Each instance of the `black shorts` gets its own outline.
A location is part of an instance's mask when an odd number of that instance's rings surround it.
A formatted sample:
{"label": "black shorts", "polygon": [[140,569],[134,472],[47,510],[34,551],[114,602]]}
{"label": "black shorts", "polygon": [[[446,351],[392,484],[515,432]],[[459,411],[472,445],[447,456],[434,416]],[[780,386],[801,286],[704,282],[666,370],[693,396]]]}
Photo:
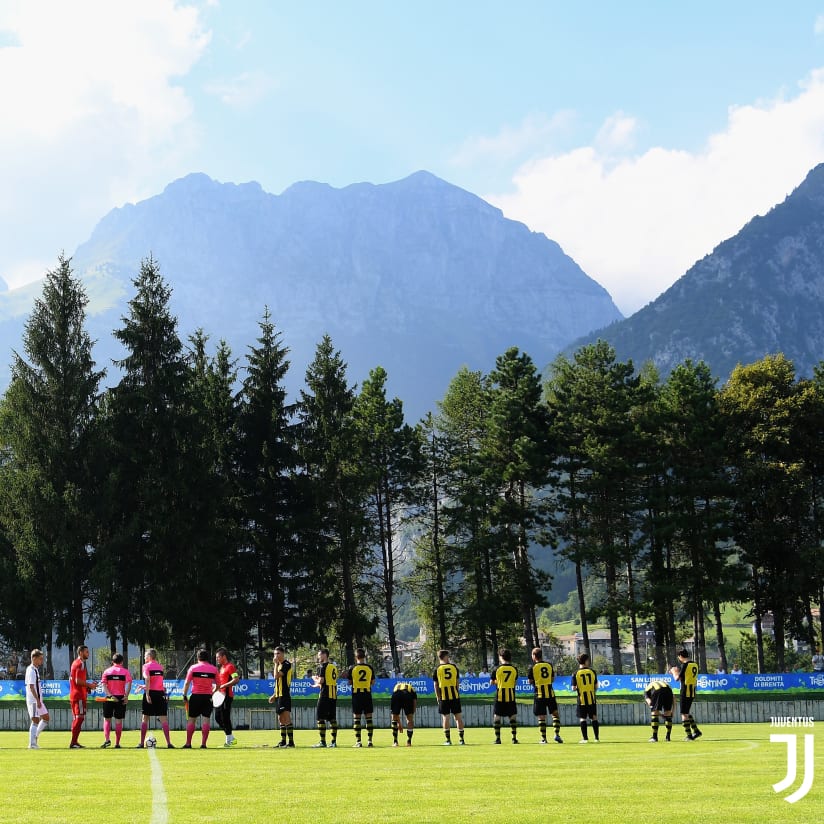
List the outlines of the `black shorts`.
{"label": "black shorts", "polygon": [[597,715],[597,703],[591,703],[593,704],[584,705],[578,704],[576,710],[576,714],[579,719],[588,719],[586,718],[594,719]]}
{"label": "black shorts", "polygon": [[533,712],[536,717],[545,716],[548,714],[554,714],[558,712],[558,707],[556,697],[537,697],[534,699]]}
{"label": "black shorts", "polygon": [[673,710],[674,698],[671,688],[668,687],[655,690],[650,697],[650,707],[651,711],[669,713]]}
{"label": "black shorts", "polygon": [[398,691],[392,693],[390,705],[390,711],[392,715],[399,716],[402,712],[408,717],[412,716],[415,711],[415,698],[407,691]]}
{"label": "black shorts", "polygon": [[151,704],[147,701],[147,694],[145,692],[142,699],[142,714],[148,716],[165,716],[168,714],[167,705],[167,699],[165,691],[157,690],[149,690],[148,695],[151,699]]}
{"label": "black shorts", "polygon": [[106,719],[114,718],[118,720],[122,720],[125,718],[126,710],[126,701],[121,699],[122,700],[110,701],[106,702],[103,707],[103,717]]}
{"label": "black shorts", "polygon": [[694,696],[688,697],[682,694],[679,701],[680,710],[681,714],[685,715],[690,714],[691,706],[694,700]]}
{"label": "black shorts", "polygon": [[371,692],[353,692],[352,697],[352,708],[354,717],[362,714],[371,715],[373,712],[373,697]]}
{"label": "black shorts", "polygon": [[448,715],[452,714],[456,715],[461,714],[462,711],[460,698],[454,698],[452,699],[445,699],[438,704],[438,710],[441,715]]}
{"label": "black shorts", "polygon": [[222,728],[231,727],[231,710],[233,702],[233,696],[228,696],[224,699],[224,703],[219,707],[215,708],[215,722]]}
{"label": "black shorts", "polygon": [[211,699],[211,694],[193,694],[189,697],[188,704],[188,718],[194,718],[201,717],[210,718],[213,707]]}
{"label": "black shorts", "polygon": [[322,696],[318,700],[316,711],[316,719],[319,721],[336,721],[337,716],[336,711],[337,700]]}
{"label": "black shorts", "polygon": [[275,699],[275,709],[277,714],[279,715],[285,712],[291,712],[292,707],[291,696],[280,696]]}
{"label": "black shorts", "polygon": [[501,701],[495,700],[493,707],[493,714],[500,717],[511,717],[517,714],[517,705],[515,701]]}

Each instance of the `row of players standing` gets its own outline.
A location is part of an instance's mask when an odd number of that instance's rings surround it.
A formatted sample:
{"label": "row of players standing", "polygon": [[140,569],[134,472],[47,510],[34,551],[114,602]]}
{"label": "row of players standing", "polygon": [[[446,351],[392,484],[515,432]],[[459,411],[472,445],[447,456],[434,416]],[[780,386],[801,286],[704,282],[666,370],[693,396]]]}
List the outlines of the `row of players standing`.
{"label": "row of players standing", "polygon": [[[225,648],[218,648],[214,666],[206,650],[199,650],[197,663],[188,670],[182,693],[188,714],[186,748],[191,748],[197,717],[201,718],[201,747],[206,748],[215,693],[221,693],[222,700],[215,710],[216,721],[225,733],[227,748],[235,745],[231,716],[233,689],[240,677]],[[541,745],[547,743],[547,715],[553,718],[554,742],[561,744],[560,717],[553,686],[555,674],[551,663],[543,661],[541,648],[534,648],[527,678],[534,688],[533,711],[538,721]],[[126,707],[133,679],[118,653],[100,679],[105,693],[103,749],[111,746],[111,721],[115,720],[115,748],[119,748]],[[144,656],[141,737],[138,748],[144,747],[150,718],[158,717],[168,748],[173,748],[170,738],[164,672],[154,649],[148,649]],[[518,672],[508,648],[498,651],[499,663],[489,676],[496,689],[493,711],[494,744],[500,744],[503,719],[508,718],[513,744],[517,744],[517,709],[515,694]],[[327,723],[330,731],[329,748],[337,747],[337,665],[330,660],[328,648],[318,651],[318,674],[312,679],[319,692],[316,715],[319,740],[314,747],[327,747]],[[356,649],[356,662],[346,674],[351,686],[355,747],[362,747],[362,719],[367,729],[367,747],[373,746],[373,710],[372,687],[375,682],[375,671],[366,661],[365,649]],[[465,743],[457,667],[451,663],[449,650],[439,650],[439,664],[432,674],[446,745],[451,745],[450,717],[454,717],[461,745]],[[588,743],[588,720],[591,725],[595,741],[599,741],[599,723],[597,715],[597,675],[586,652],[578,657],[579,667],[570,680],[577,697],[577,711],[583,743]],[[274,691],[268,702],[275,705],[282,738],[277,747],[294,747],[290,686],[294,672],[282,646],[277,646],[274,658]],[[88,647],[81,645],[70,672],[70,701],[73,713],[71,748],[82,748],[78,740],[86,712],[89,691],[98,685],[87,678]],[[687,741],[702,736],[690,711],[697,684],[698,667],[683,649],[679,652],[679,665],[670,668],[673,676],[681,682],[680,708]],[[26,674],[27,704],[31,720],[29,748],[38,749],[38,738],[49,718],[40,693],[39,667],[44,659],[41,650],[33,650]],[[402,714],[406,724],[407,746],[411,746],[418,695],[409,682],[397,682],[390,702],[393,746],[397,746]],[[671,687],[664,681],[652,681],[645,691],[645,699],[651,710],[652,742],[657,742],[660,716],[666,720],[666,741],[670,740],[674,700]]]}
{"label": "row of players standing", "polygon": [[[318,654],[318,673],[312,679],[319,692],[316,716],[319,739],[315,748],[337,748],[338,725],[336,713],[338,668],[330,659],[328,649],[321,649]],[[449,650],[439,650],[439,663],[432,675],[444,736],[444,745],[451,746],[451,718],[455,719],[460,745],[466,742],[459,687],[459,670],[451,661]],[[532,662],[526,675],[534,690],[533,712],[537,719],[541,744],[547,744],[547,718],[551,715],[555,742],[561,744],[559,711],[553,685],[555,676],[553,665],[543,660],[542,649],[536,648],[531,652]],[[505,648],[498,651],[499,664],[489,675],[496,689],[493,711],[494,744],[500,744],[503,719],[508,719],[513,744],[517,744],[517,706],[515,696],[518,670],[512,663],[511,651]],[[364,722],[367,730],[367,747],[373,747],[373,713],[372,686],[375,682],[375,671],[366,661],[365,649],[359,648],[356,652],[356,663],[346,674],[352,688],[353,726],[356,748],[363,747],[362,733]],[[597,674],[590,664],[589,654],[584,653],[578,656],[578,669],[571,677],[571,686],[577,697],[577,715],[581,732],[581,743],[588,743],[590,726],[596,743],[600,737],[600,726],[597,713]],[[280,645],[275,651],[274,668],[274,691],[268,702],[276,705],[281,735],[279,748],[294,747],[290,689],[293,669]],[[680,709],[687,740],[695,740],[702,735],[691,713],[691,706],[696,694],[698,668],[684,649],[678,653],[679,663],[671,668],[671,673],[680,683]],[[406,728],[406,747],[412,744],[417,695],[411,683],[400,681],[395,686],[390,702],[393,746],[397,747],[403,718]],[[652,742],[657,742],[659,719],[664,717],[666,725],[666,741],[670,740],[674,699],[672,688],[665,681],[655,680],[648,685],[643,696],[651,711]]]}
{"label": "row of players standing", "polygon": [[[329,650],[321,649],[318,653],[318,672],[312,679],[319,692],[316,715],[319,739],[314,748],[337,748],[338,725],[336,713],[338,668],[329,658]],[[439,663],[432,675],[446,745],[451,746],[451,717],[455,720],[461,746],[466,742],[459,687],[460,671],[451,663],[449,650],[439,650]],[[356,662],[346,674],[352,688],[353,726],[356,748],[363,747],[362,732],[365,723],[367,734],[367,747],[372,747],[374,731],[372,689],[375,679],[374,669],[366,662],[366,651],[360,647],[356,651]],[[508,719],[513,743],[517,743],[517,708],[515,694],[518,673],[508,649],[500,649],[499,664],[489,676],[496,689],[493,713],[494,743],[500,744],[503,719]],[[538,718],[542,744],[546,742],[546,715],[552,715],[556,743],[563,743],[560,737],[560,718],[552,684],[554,677],[552,665],[542,660],[542,651],[537,647],[532,653],[533,663],[528,672],[528,678],[535,688],[534,712]],[[274,691],[268,702],[275,705],[279,721],[281,738],[278,748],[294,747],[294,728],[292,723],[290,687],[294,670],[285,656],[285,649],[280,646],[275,649],[274,668]],[[398,747],[398,737],[403,721],[406,728],[406,746],[411,746],[414,733],[414,717],[417,705],[417,694],[410,682],[400,681],[395,686],[390,701],[390,713],[394,747]],[[593,723],[597,735],[597,718],[594,714],[596,674],[582,667],[574,678],[580,705],[593,714]]]}

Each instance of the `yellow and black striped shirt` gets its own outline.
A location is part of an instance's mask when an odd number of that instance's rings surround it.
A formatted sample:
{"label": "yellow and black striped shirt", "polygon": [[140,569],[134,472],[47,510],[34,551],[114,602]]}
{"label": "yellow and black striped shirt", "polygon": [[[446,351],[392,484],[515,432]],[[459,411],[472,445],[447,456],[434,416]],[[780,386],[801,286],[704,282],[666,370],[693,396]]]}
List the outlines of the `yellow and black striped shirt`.
{"label": "yellow and black striped shirt", "polygon": [[290,697],[290,688],[293,672],[291,664],[287,659],[276,665],[275,674],[275,678],[274,693],[275,697]]}
{"label": "yellow and black striped shirt", "polygon": [[679,677],[681,684],[681,695],[688,698],[694,698],[696,693],[698,670],[698,665],[692,661],[688,661],[680,666]]}
{"label": "yellow and black striped shirt", "polygon": [[577,692],[577,696],[578,704],[582,706],[593,706],[596,702],[597,678],[597,673],[592,669],[588,667],[583,667],[574,673],[571,680],[572,689]]}
{"label": "yellow and black striped shirt", "polygon": [[448,664],[440,664],[433,673],[433,679],[435,686],[436,694],[440,700],[449,700],[459,698],[459,673],[456,665]]}
{"label": "yellow and black striped shirt", "polygon": [[374,670],[370,665],[365,663],[356,663],[349,671],[349,680],[352,685],[353,693],[370,693],[375,679]]}
{"label": "yellow and black striped shirt", "polygon": [[550,698],[555,696],[553,687],[554,675],[554,671],[552,665],[547,662],[540,661],[533,664],[528,671],[528,680],[534,685],[536,698]]}
{"label": "yellow and black striped shirt", "polygon": [[653,695],[663,689],[671,689],[667,682],[659,680],[655,680],[648,684],[644,692],[645,698],[652,698]]}
{"label": "yellow and black striped shirt", "polygon": [[319,676],[322,680],[320,688],[320,697],[325,697],[331,699],[337,699],[337,689],[338,669],[336,665],[329,660],[325,663],[320,665],[319,672]]}
{"label": "yellow and black striped shirt", "polygon": [[416,698],[417,694],[411,684],[407,682],[399,682],[395,684],[393,692],[409,692],[412,696]]}
{"label": "yellow and black striped shirt", "polygon": [[515,700],[515,690],[518,674],[517,668],[513,665],[509,664],[502,664],[495,668],[491,674],[491,680],[496,686],[496,700],[500,702],[510,702]]}

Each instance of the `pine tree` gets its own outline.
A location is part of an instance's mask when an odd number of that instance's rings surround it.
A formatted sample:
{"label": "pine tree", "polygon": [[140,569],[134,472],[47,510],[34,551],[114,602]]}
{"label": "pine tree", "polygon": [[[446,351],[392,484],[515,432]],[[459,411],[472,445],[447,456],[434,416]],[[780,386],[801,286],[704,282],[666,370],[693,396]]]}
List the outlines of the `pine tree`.
{"label": "pine tree", "polygon": [[480,453],[488,425],[489,392],[483,373],[462,367],[453,379],[439,404],[438,427],[442,434],[443,454],[442,506],[443,530],[447,540],[444,564],[465,579],[450,633],[454,639],[466,639],[475,647],[478,661],[489,663],[500,645],[500,631],[508,635],[515,625],[510,604],[511,578],[500,580],[499,571],[506,566],[500,543],[492,540],[490,514],[496,494],[494,482],[486,475]]}
{"label": "pine tree", "polygon": [[364,474],[368,490],[367,523],[372,542],[376,549],[385,624],[394,670],[401,670],[395,625],[397,574],[402,548],[399,538],[403,523],[409,520],[409,511],[413,503],[415,481],[422,469],[421,444],[417,431],[404,423],[402,402],[396,398],[389,402],[386,396],[387,373],[381,366],[372,370],[355,402],[353,412],[360,456],[359,465]]}
{"label": "pine tree", "polygon": [[[804,457],[804,463],[808,478],[806,485],[809,491],[809,523],[805,552],[805,566],[808,571],[812,591],[805,610],[807,614],[806,633],[811,649],[824,646],[824,553],[820,552],[824,540],[824,361],[814,368],[813,380],[800,382],[801,404],[798,425],[796,429],[799,451]],[[817,635],[812,612],[813,603],[817,605],[819,615]]]}
{"label": "pine tree", "polygon": [[619,619],[632,608],[629,595],[630,588],[621,586],[619,569],[631,570],[635,548],[631,536],[636,526],[638,476],[636,469],[637,436],[630,422],[640,381],[631,362],[617,363],[612,347],[600,341],[576,351],[572,363],[561,357],[553,366],[553,374],[548,389],[549,406],[554,418],[555,440],[560,451],[560,461],[556,469],[560,535],[567,540],[567,548],[576,564],[579,577],[579,591],[583,600],[583,570],[585,566],[603,573],[606,586],[606,600],[601,606],[610,630],[613,672],[622,673],[620,628]]}
{"label": "pine tree", "polygon": [[716,622],[716,633],[722,662],[726,668],[723,632],[720,621],[720,603],[736,599],[741,572],[734,562],[732,547],[729,543],[729,503],[731,494],[724,453],[723,425],[718,408],[718,392],[708,366],[702,362],[695,364],[688,360],[670,373],[661,393],[661,423],[659,443],[667,458],[667,480],[671,506],[668,530],[678,569],[675,574],[687,614],[692,616],[697,660],[702,672],[707,671],[704,627],[707,622],[707,610],[711,609]]}
{"label": "pine tree", "polygon": [[547,605],[544,593],[550,586],[550,576],[534,568],[530,555],[530,546],[548,544],[542,493],[548,481],[550,464],[549,417],[541,398],[542,392],[540,378],[530,356],[512,348],[497,358],[496,368],[489,376],[489,409],[485,435],[481,443],[480,455],[488,482],[498,490],[489,514],[494,540],[498,541],[509,565],[514,601],[517,605],[527,649],[533,648],[538,642],[536,607]]}
{"label": "pine tree", "polygon": [[368,567],[366,504],[369,480],[358,464],[358,445],[353,413],[355,392],[347,383],[345,363],[328,335],[323,337],[306,372],[306,389],[301,391],[299,451],[307,513],[300,530],[305,550],[312,560],[314,573],[311,579],[314,598],[311,615],[315,623],[316,633],[321,639],[334,638],[342,644],[347,666],[354,663],[354,648],[375,631],[378,622],[372,606],[374,600],[363,574]]}
{"label": "pine tree", "polygon": [[46,274],[42,295],[37,299],[25,327],[23,346],[27,359],[15,353],[11,381],[4,398],[1,439],[4,452],[2,510],[3,525],[17,552],[17,572],[31,585],[29,590],[43,610],[34,623],[41,632],[48,627],[47,641],[50,646],[52,621],[60,644],[80,644],[85,636],[91,562],[89,550],[94,528],[89,513],[96,494],[95,466],[88,460],[95,433],[99,383],[106,372],[95,369],[91,340],[85,328],[86,293],[71,271],[70,260],[60,255],[57,267]]}
{"label": "pine tree", "polygon": [[417,504],[416,521],[421,527],[421,533],[414,545],[413,568],[405,584],[412,594],[419,619],[427,629],[434,655],[435,650],[453,646],[450,641],[458,599],[457,595],[460,585],[456,555],[448,544],[443,509],[447,463],[444,435],[435,416],[429,413],[418,427],[418,437],[422,447],[423,467],[417,478]]}
{"label": "pine tree", "polygon": [[289,367],[288,352],[265,309],[256,346],[250,348],[246,357],[246,377],[243,382],[238,419],[238,463],[241,504],[243,554],[240,560],[248,579],[250,595],[249,616],[257,633],[256,644],[260,667],[263,672],[265,647],[269,643],[294,643],[303,640],[302,618],[309,607],[303,600],[310,572],[295,537],[298,500],[295,473],[298,461],[293,406],[288,404],[284,381]]}
{"label": "pine tree", "polygon": [[206,349],[208,338],[201,329],[190,337],[188,397],[190,406],[187,456],[186,496],[191,514],[189,559],[204,573],[196,576],[199,591],[186,590],[182,600],[190,615],[190,642],[220,643],[232,649],[245,650],[248,639],[245,610],[247,601],[238,567],[240,542],[237,458],[237,405],[234,385],[238,376],[228,346],[221,340],[214,358],[208,355]]}
{"label": "pine tree", "polygon": [[151,257],[143,261],[133,283],[137,292],[129,303],[129,313],[114,334],[127,351],[124,358],[116,363],[122,370],[121,380],[111,392],[107,403],[106,438],[110,452],[109,471],[102,507],[100,546],[101,560],[100,599],[103,623],[112,631],[142,647],[149,643],[157,646],[171,637],[178,650],[191,641],[191,622],[186,618],[195,603],[195,593],[204,591],[210,571],[193,567],[195,547],[190,544],[197,512],[192,506],[190,476],[197,450],[189,392],[192,376],[170,307],[171,290],[163,279],[157,262]]}
{"label": "pine tree", "polygon": [[720,393],[720,406],[726,425],[727,459],[735,491],[732,514],[734,537],[750,570],[749,587],[755,618],[759,671],[765,671],[762,618],[772,612],[779,668],[784,669],[784,640],[792,626],[792,617],[808,592],[809,578],[804,563],[807,538],[809,503],[806,472],[795,431],[802,416],[803,402],[796,383],[793,364],[781,354],[735,369]]}

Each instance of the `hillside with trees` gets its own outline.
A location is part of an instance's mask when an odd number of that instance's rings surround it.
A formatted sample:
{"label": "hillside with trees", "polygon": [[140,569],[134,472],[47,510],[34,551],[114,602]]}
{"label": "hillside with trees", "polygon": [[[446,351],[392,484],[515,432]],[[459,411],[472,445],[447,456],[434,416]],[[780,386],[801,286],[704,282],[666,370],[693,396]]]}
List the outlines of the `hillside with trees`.
{"label": "hillside with trees", "polygon": [[[824,366],[809,379],[797,379],[792,362],[779,353],[736,369],[720,388],[705,363],[684,361],[662,381],[650,365],[639,371],[602,340],[553,361],[545,381],[528,354],[510,347],[484,372],[461,368],[436,407],[413,426],[404,421],[403,400],[387,395],[387,371],[377,362],[359,389],[349,379],[345,357],[328,334],[320,336],[297,399],[288,401],[289,348],[266,306],[261,307],[258,337],[240,356],[202,329],[181,341],[168,286],[155,259],[144,259],[133,280],[133,295],[114,335],[124,350],[117,382],[105,389],[86,324],[87,295],[63,257],[48,277],[28,321],[0,411],[0,637],[14,649],[78,644],[92,627],[107,633],[112,649],[168,645],[177,649],[224,644],[264,669],[274,643],[333,645],[350,665],[355,647],[388,645],[398,671],[398,609],[410,603],[426,632],[428,651],[450,646],[462,660],[486,661],[498,646],[529,647],[545,640],[538,618],[553,599],[550,569],[557,552],[575,570],[575,592],[586,645],[590,620],[600,616],[610,630],[612,671],[622,672],[622,634],[630,631],[637,671],[643,671],[641,625],[653,626],[657,671],[663,671],[688,627],[703,672],[710,639],[728,667],[721,615],[725,604],[744,605],[753,615],[758,669],[766,667],[765,646],[782,670],[786,643],[817,644],[824,591],[822,532],[824,464]],[[774,626],[774,650],[761,629]]]}

